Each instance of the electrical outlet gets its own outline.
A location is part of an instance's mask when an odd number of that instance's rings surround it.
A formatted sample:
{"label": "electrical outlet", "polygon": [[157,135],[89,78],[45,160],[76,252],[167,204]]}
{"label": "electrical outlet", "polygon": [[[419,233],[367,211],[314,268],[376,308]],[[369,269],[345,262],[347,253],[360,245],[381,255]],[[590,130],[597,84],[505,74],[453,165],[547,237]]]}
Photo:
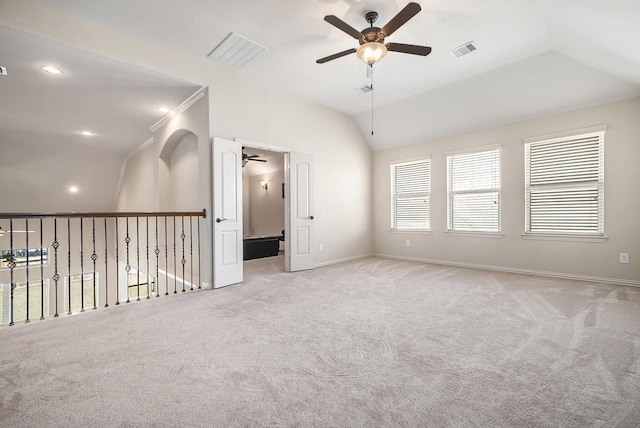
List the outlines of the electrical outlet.
{"label": "electrical outlet", "polygon": [[408,247],[412,246],[411,245],[411,241],[407,239],[405,242],[405,246]]}
{"label": "electrical outlet", "polygon": [[629,262],[629,253],[620,253],[619,256],[619,262],[622,264],[628,264]]}
{"label": "electrical outlet", "polygon": [[323,244],[321,244],[323,243],[319,244],[319,251],[322,252],[323,250]]}
{"label": "electrical outlet", "polygon": [[3,66],[0,66],[0,75],[5,75],[6,77],[7,73],[7,68]]}

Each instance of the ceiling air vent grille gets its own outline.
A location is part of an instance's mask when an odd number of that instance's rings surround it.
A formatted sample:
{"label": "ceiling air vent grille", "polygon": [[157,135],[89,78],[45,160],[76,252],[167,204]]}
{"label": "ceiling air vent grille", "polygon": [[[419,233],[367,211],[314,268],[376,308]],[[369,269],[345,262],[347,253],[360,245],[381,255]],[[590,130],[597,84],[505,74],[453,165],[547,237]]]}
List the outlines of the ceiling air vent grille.
{"label": "ceiling air vent grille", "polygon": [[469,42],[449,51],[452,55],[456,57],[460,57],[476,50],[476,48],[473,43],[474,42]]}
{"label": "ceiling air vent grille", "polygon": [[254,42],[244,37],[232,32],[217,46],[207,55],[213,60],[234,68],[240,68],[252,60],[267,48]]}

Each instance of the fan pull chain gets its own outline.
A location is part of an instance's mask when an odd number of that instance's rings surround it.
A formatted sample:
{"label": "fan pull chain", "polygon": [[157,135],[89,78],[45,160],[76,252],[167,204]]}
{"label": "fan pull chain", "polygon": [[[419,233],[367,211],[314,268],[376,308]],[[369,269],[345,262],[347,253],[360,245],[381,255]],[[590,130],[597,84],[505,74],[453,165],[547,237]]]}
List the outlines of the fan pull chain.
{"label": "fan pull chain", "polygon": [[370,85],[371,93],[371,134],[373,137],[374,133],[374,111],[373,113],[374,105],[374,97],[373,76],[373,66],[369,66],[371,67],[371,77],[370,75],[371,81]]}

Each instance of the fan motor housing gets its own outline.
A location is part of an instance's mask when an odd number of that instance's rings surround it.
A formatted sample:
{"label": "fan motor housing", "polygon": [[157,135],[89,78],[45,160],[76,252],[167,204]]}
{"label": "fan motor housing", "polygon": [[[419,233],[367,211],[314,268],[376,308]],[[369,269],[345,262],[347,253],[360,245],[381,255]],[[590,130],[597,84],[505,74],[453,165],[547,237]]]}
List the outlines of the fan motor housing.
{"label": "fan motor housing", "polygon": [[361,31],[362,36],[359,40],[360,45],[370,42],[374,42],[383,43],[385,36],[381,31],[381,29],[377,27],[370,27]]}

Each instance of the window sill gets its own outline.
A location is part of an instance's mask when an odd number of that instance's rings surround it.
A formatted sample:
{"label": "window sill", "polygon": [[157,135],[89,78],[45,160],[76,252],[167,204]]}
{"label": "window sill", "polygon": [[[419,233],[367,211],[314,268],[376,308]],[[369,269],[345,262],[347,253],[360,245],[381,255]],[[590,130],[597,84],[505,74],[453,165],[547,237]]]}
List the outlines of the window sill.
{"label": "window sill", "polygon": [[445,235],[451,236],[464,237],[477,237],[481,238],[502,239],[505,235],[501,232],[492,232],[470,231],[457,231],[449,230],[445,231]]}
{"label": "window sill", "polygon": [[429,229],[394,229],[392,228],[388,230],[390,233],[405,234],[431,234],[432,231]]}
{"label": "window sill", "polygon": [[579,242],[589,242],[600,243],[605,242],[608,238],[603,235],[578,235],[560,234],[526,233],[522,235],[523,239],[530,240],[545,240],[556,241]]}

